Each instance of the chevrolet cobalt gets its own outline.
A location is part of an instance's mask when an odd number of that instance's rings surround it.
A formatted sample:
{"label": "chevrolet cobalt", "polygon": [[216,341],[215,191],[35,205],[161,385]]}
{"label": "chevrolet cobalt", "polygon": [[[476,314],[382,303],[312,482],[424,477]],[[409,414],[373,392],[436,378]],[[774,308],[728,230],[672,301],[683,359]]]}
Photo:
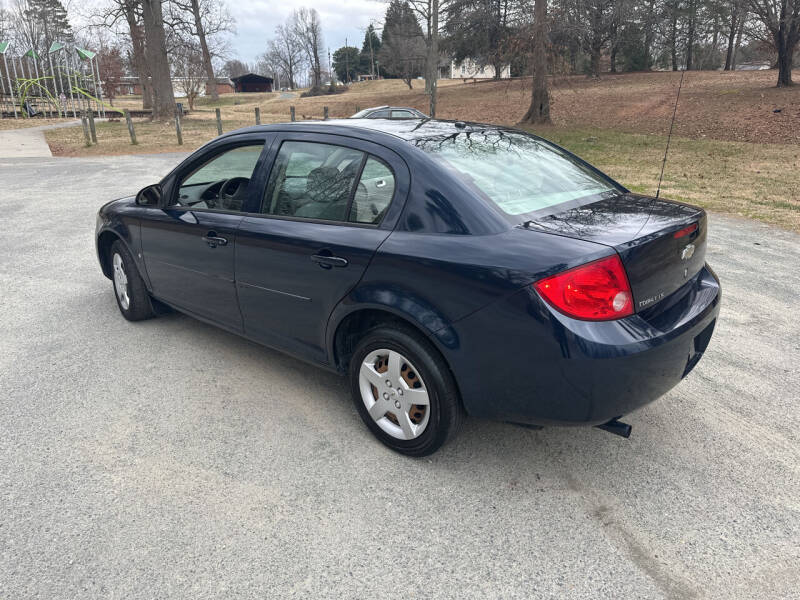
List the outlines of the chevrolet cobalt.
{"label": "chevrolet cobalt", "polygon": [[223,135],[193,153],[158,183],[100,208],[95,239],[102,272],[111,280],[119,310],[131,322],[150,317],[166,306],[348,377],[354,404],[372,434],[393,450],[416,457],[432,453],[455,434],[465,414],[534,426],[558,424],[595,425],[626,436],[630,428],[617,419],[667,392],[695,367],[708,346],[720,308],[720,283],[705,261],[707,218],[702,208],[636,194],[562,148],[527,133],[499,126],[432,120],[347,119],[250,127]]}

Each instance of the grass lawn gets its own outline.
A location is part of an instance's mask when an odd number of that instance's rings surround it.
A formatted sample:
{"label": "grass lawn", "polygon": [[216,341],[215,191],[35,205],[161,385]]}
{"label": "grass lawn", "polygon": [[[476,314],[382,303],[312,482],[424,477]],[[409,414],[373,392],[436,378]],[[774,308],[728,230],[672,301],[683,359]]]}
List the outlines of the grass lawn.
{"label": "grass lawn", "polygon": [[[800,145],[760,144],[701,139],[690,139],[673,137],[661,190],[661,196],[699,205],[710,210],[756,219],[800,232]],[[567,129],[548,127],[530,130],[563,146],[599,168],[635,192],[655,194],[667,136],[622,133],[595,129]]]}

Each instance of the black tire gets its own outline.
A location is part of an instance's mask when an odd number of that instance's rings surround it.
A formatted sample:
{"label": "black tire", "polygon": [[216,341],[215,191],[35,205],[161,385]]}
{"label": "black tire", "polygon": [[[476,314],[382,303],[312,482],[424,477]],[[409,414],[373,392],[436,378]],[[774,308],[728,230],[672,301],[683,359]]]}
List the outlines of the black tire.
{"label": "black tire", "polygon": [[[139,321],[153,317],[155,313],[148,292],[131,255],[127,248],[121,241],[117,240],[111,246],[108,259],[112,275],[112,284],[114,288],[114,296],[120,311],[124,318],[130,321]],[[114,277],[114,255],[120,256],[122,263],[121,267],[125,274],[127,281],[126,287],[128,300],[128,307],[123,306],[116,288],[117,283]]]}
{"label": "black tire", "polygon": [[[381,442],[396,452],[415,457],[430,455],[455,436],[465,416],[456,383],[444,359],[428,340],[412,328],[401,324],[385,324],[369,330],[357,344],[350,361],[348,369],[352,399],[364,423]],[[381,349],[395,350],[408,359],[418,371],[428,392],[430,413],[424,430],[418,437],[408,440],[399,439],[384,431],[370,415],[361,394],[359,376],[362,363],[371,352]]]}

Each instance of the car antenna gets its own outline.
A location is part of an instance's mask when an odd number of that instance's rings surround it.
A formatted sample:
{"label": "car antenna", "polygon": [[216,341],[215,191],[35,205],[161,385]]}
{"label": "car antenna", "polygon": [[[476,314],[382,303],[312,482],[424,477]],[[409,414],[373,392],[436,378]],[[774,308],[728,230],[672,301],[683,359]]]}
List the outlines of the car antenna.
{"label": "car antenna", "polygon": [[681,71],[681,75],[675,103],[670,127],[660,174],[657,187],[657,192],[655,197],[659,199],[660,192],[660,188],[662,181],[670,143],[672,133],[676,117],[677,109],[685,73],[686,69],[685,68]]}

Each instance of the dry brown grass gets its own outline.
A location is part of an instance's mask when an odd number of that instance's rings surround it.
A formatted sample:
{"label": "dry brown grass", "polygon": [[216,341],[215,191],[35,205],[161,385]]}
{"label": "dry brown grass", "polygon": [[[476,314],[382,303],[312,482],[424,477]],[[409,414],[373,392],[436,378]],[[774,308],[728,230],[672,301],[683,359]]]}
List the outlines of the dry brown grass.
{"label": "dry brown grass", "polygon": [[[800,232],[800,146],[692,139],[673,137],[661,192],[662,196],[696,204],[711,210],[756,219]],[[567,148],[593,164],[633,190],[654,195],[666,141],[666,136],[621,133],[616,130],[537,128],[535,132]]]}
{"label": "dry brown grass", "polygon": [[60,123],[64,123],[63,119],[31,118],[4,118],[0,120],[0,130],[8,130],[28,128]]}

